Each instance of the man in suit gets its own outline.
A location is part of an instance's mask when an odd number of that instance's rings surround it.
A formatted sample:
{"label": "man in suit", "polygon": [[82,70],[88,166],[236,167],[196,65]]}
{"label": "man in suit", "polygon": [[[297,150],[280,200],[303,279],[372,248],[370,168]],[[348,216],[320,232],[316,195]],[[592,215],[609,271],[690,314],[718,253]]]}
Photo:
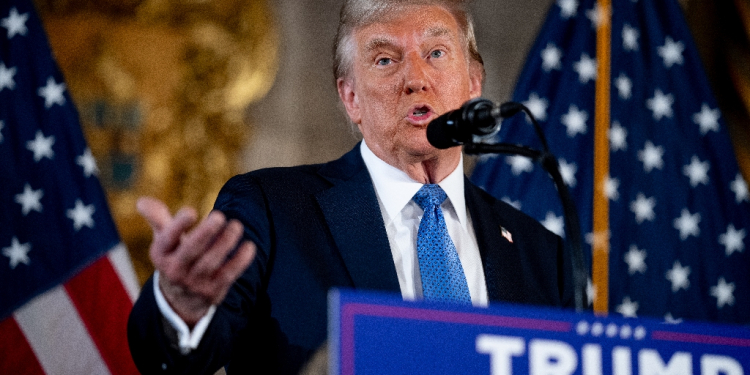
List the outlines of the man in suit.
{"label": "man in suit", "polygon": [[[326,337],[326,298],[329,288],[344,287],[400,293],[404,299],[444,299],[433,294],[433,280],[424,277],[435,269],[423,260],[425,235],[420,227],[430,212],[437,212],[435,221],[449,237],[451,280],[459,280],[460,291],[449,291],[447,299],[484,306],[493,301],[569,306],[572,300],[570,263],[559,239],[532,219],[481,191],[463,176],[461,147],[439,150],[428,144],[425,131],[430,120],[480,95],[484,71],[464,2],[453,0],[411,1],[349,0],[342,9],[335,50],[334,71],[338,92],[349,116],[363,134],[363,141],[341,158],[326,164],[261,170],[231,178],[219,194],[214,211],[198,225],[194,210],[182,209],[173,218],[165,206],[154,199],[141,199],[137,206],[155,230],[150,254],[158,272],[148,281],[134,307],[128,326],[130,348],[139,369],[145,373],[209,373],[226,364],[228,373],[295,373]],[[426,189],[439,195],[438,208],[423,208],[420,196]]]}

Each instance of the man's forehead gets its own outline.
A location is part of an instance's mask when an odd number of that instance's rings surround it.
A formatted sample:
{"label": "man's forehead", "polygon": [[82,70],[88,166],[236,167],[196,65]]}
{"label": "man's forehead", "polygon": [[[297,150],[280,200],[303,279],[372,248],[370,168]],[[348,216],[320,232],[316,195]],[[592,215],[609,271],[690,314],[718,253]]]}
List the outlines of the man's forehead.
{"label": "man's forehead", "polygon": [[[365,35],[364,46],[365,51],[391,46],[397,44],[396,38],[385,30],[380,31],[382,32],[375,32]],[[452,30],[448,27],[443,25],[435,25],[424,29],[420,36],[425,39],[432,38],[442,38],[440,37],[454,38],[458,37],[456,30]]]}

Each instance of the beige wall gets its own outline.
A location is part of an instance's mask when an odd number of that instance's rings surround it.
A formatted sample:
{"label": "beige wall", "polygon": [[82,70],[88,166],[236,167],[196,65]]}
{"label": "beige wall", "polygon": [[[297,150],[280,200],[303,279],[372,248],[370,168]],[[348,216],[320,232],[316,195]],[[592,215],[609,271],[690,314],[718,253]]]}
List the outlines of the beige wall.
{"label": "beige wall", "polygon": [[[337,157],[350,149],[359,139],[351,132],[346,118],[339,106],[331,71],[331,52],[341,0],[276,0],[272,2],[281,35],[279,70],[275,84],[266,97],[249,108],[248,114],[253,126],[253,135],[243,156],[241,169],[250,170],[266,167],[323,162]],[[479,47],[485,61],[487,73],[484,96],[494,101],[504,101],[510,98],[516,78],[552,0],[474,0],[473,5]]]}

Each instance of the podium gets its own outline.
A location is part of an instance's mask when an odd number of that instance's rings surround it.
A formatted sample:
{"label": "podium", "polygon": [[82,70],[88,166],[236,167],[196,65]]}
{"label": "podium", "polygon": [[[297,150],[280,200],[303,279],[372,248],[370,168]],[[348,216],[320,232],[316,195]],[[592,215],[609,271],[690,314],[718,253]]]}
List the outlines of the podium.
{"label": "podium", "polygon": [[667,374],[682,375],[750,375],[750,329],[746,327],[689,322],[670,324],[654,319],[605,316],[556,309],[515,305],[492,305],[487,308],[424,302],[405,302],[399,296],[334,289],[329,296],[329,374],[353,375],[374,374],[477,374],[500,375],[518,374],[645,375]]}

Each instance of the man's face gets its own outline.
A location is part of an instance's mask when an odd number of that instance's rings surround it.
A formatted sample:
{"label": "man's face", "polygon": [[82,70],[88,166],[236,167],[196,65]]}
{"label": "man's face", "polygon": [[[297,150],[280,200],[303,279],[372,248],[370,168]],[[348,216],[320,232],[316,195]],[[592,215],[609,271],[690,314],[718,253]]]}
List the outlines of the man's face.
{"label": "man's face", "polygon": [[338,81],[339,94],[351,119],[358,125],[368,145],[376,154],[387,162],[411,160],[424,160],[439,156],[441,152],[460,153],[460,149],[455,148],[448,151],[439,151],[430,145],[426,137],[426,129],[429,122],[441,114],[459,107],[466,101],[481,94],[481,76],[477,67],[472,68],[460,37],[458,25],[453,16],[444,8],[437,6],[407,6],[397,15],[383,22],[373,24],[354,30],[355,49],[350,77]]}

